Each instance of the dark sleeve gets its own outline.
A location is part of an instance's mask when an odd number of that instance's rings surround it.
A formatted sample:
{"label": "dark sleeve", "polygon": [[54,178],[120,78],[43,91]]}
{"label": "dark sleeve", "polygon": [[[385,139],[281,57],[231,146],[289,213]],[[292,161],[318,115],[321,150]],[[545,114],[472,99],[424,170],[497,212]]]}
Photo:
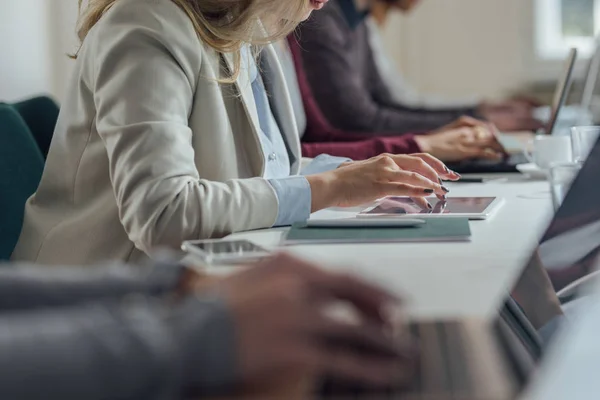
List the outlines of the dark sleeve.
{"label": "dark sleeve", "polygon": [[399,154],[408,154],[420,152],[420,148],[414,139],[414,135],[405,135],[401,137],[378,137],[350,142],[338,142],[302,143],[302,152],[304,157],[309,157],[314,158],[321,154],[327,154],[342,157],[347,157],[356,160],[364,160],[384,153]]}
{"label": "dark sleeve", "polygon": [[15,265],[0,266],[0,311],[58,307],[67,305],[71,305],[104,299],[115,299],[131,294],[159,295],[174,290],[180,279],[184,266],[172,263],[159,263],[151,267],[139,267],[116,264],[88,268]]}
{"label": "dark sleeve", "polygon": [[186,393],[209,395],[220,394],[233,383],[235,371],[233,326],[225,305],[217,299],[196,299],[192,298],[173,307],[154,299],[136,299],[125,304],[115,302],[56,309],[51,311],[0,314],[0,399],[38,400],[57,399],[65,400],[142,399],[180,399]]}
{"label": "dark sleeve", "polygon": [[369,83],[364,81],[347,51],[348,44],[344,32],[339,25],[344,22],[331,11],[324,10],[313,14],[310,21],[302,25],[298,35],[303,52],[302,56],[306,73],[314,95],[321,110],[329,122],[338,128],[380,135],[396,135],[411,132],[421,132],[436,129],[461,116],[454,112],[431,112],[381,104],[377,102],[377,93],[375,96],[370,92]]}

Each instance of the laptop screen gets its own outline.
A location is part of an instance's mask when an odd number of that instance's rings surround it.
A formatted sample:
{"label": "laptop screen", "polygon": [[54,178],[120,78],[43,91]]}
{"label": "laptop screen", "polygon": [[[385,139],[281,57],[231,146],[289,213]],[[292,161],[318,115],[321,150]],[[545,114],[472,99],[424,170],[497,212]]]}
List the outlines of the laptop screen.
{"label": "laptop screen", "polygon": [[545,133],[549,135],[553,134],[558,118],[567,99],[573,80],[573,72],[577,57],[577,49],[571,49],[566,61],[564,71],[559,81],[558,81],[551,107],[551,114],[550,119],[545,129]]}
{"label": "laptop screen", "polygon": [[598,77],[600,72],[600,36],[597,36],[595,42],[595,50],[593,55],[589,62],[583,85],[581,101],[581,108],[588,111],[591,111],[591,107],[595,93],[596,93]]}
{"label": "laptop screen", "polygon": [[563,288],[594,271],[600,255],[600,186],[597,181],[600,170],[600,139],[599,139],[572,185],[561,206],[553,218],[535,251],[511,291],[511,297],[506,303],[516,303],[534,331],[531,336],[545,327],[563,313],[556,291]]}

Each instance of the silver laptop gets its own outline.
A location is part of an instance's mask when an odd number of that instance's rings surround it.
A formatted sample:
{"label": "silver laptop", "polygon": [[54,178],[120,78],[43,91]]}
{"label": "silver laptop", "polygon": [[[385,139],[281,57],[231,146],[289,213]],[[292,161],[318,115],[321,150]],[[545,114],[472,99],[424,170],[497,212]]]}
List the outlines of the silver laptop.
{"label": "silver laptop", "polygon": [[[573,73],[575,64],[577,60],[577,49],[572,48],[565,62],[563,71],[557,83],[551,106],[550,118],[543,129],[543,133],[549,135],[553,134],[555,131],[556,125],[561,112],[563,109],[570,92],[573,81]],[[509,135],[500,134],[500,138],[501,144],[505,145],[504,141],[512,139]],[[505,148],[509,148],[513,143],[511,142],[506,144]],[[588,79],[586,79],[586,87],[588,84]],[[519,144],[520,149],[523,146]]]}
{"label": "silver laptop", "polygon": [[592,105],[598,82],[598,77],[600,73],[600,36],[597,36],[595,43],[595,50],[593,55],[589,62],[583,86],[580,107],[583,110],[591,113],[592,109]]}
{"label": "silver laptop", "polygon": [[497,316],[491,323],[467,319],[451,321],[436,320],[414,322],[409,330],[418,340],[420,350],[413,378],[408,385],[376,391],[355,383],[325,380],[318,397],[338,399],[434,399],[438,400],[473,399],[515,399],[530,382],[533,374],[544,359],[548,346],[552,346],[552,334],[560,323],[570,323],[563,317],[571,299],[560,299],[556,291],[574,281],[595,271],[600,259],[600,230],[596,230],[600,225],[600,208],[597,200],[600,196],[600,187],[597,183],[597,174],[600,169],[600,143],[599,139],[545,233],[512,287],[501,302]]}
{"label": "silver laptop", "polygon": [[[565,126],[584,125],[588,125],[593,122],[593,112],[592,108],[594,98],[598,95],[597,90],[598,78],[600,71],[600,35],[595,40],[595,50],[587,65],[585,72],[581,79],[581,97],[571,105],[563,107],[559,124]],[[536,119],[547,122],[550,118],[551,110],[550,106],[537,107],[534,111],[534,115]]]}
{"label": "silver laptop", "polygon": [[[498,138],[501,144],[509,155],[508,157],[500,161],[475,159],[454,163],[449,163],[448,167],[459,173],[483,173],[498,172],[502,173],[511,172],[517,172],[516,165],[529,162],[524,154],[525,148],[524,144],[513,137],[509,135],[500,134]],[[573,72],[577,56],[577,49],[571,49],[565,62],[564,69],[557,84],[551,107],[551,114],[548,122],[543,130],[544,134],[550,135],[554,133],[561,112],[569,95],[573,80]]]}

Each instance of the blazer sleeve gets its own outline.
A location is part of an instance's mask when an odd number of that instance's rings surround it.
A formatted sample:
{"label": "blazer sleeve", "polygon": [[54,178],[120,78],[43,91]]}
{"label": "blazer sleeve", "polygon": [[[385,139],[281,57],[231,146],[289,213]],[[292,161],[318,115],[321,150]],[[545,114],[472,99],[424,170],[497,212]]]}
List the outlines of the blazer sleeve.
{"label": "blazer sleeve", "polygon": [[222,236],[236,231],[272,227],[277,217],[278,204],[275,192],[266,180],[258,178],[217,182],[202,179],[196,167],[191,135],[202,135],[204,132],[192,132],[188,123],[195,97],[198,80],[203,78],[201,72],[203,50],[190,20],[172,1],[154,1],[151,7],[139,2],[117,5],[105,15],[96,28],[94,42],[85,50],[94,54],[85,54],[93,63],[87,66],[96,109],[96,128],[106,148],[109,161],[110,175],[121,221],[128,235],[136,246],[147,253],[157,246],[178,247],[182,241]]}
{"label": "blazer sleeve", "polygon": [[[370,88],[360,75],[347,49],[348,43],[337,16],[325,10],[314,14],[310,22],[303,25],[299,36],[303,50],[302,54],[304,65],[314,96],[326,118],[337,128],[361,132],[372,135],[396,135],[411,132],[422,132],[432,130],[450,122],[459,116],[453,112],[431,112],[388,104],[380,102],[390,96],[382,95],[380,86],[372,94]],[[377,77],[372,77],[374,81],[381,80]],[[371,73],[376,73],[373,67]]]}
{"label": "blazer sleeve", "polygon": [[139,399],[170,399],[181,398],[185,392],[197,392],[206,395],[219,394],[232,385],[236,372],[234,327],[225,303],[215,298],[189,298],[174,306],[156,299],[138,299],[119,302],[106,302],[27,312],[0,313],[0,398],[27,400],[60,399],[64,400]]}

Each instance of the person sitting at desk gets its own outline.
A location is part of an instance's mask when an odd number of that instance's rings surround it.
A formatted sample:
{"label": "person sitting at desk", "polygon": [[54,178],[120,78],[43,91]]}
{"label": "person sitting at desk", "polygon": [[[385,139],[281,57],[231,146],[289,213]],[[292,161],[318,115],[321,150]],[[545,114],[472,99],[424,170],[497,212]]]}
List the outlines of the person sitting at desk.
{"label": "person sitting at desk", "polygon": [[[525,102],[509,102],[496,105],[484,103],[476,107],[447,107],[429,108],[399,102],[392,96],[390,86],[382,77],[377,67],[371,45],[366,19],[370,12],[371,1],[365,0],[331,0],[321,13],[313,15],[307,23],[300,26],[298,37],[303,51],[302,56],[308,79],[318,104],[329,122],[338,128],[370,133],[394,135],[411,132],[436,130],[463,115],[480,116],[495,124],[501,131],[526,130],[539,127],[539,123],[531,117],[532,107]],[[400,0],[392,4],[407,10],[412,9],[417,2],[412,0]],[[521,111],[524,106],[525,117]]]}
{"label": "person sitting at desk", "polygon": [[538,102],[533,99],[521,96],[498,103],[493,103],[474,98],[453,99],[438,95],[425,95],[415,90],[396,68],[386,53],[380,31],[385,25],[391,12],[396,10],[406,13],[412,12],[421,0],[372,0],[370,4],[370,12],[365,21],[368,33],[369,42],[373,55],[375,65],[383,80],[388,86],[391,96],[395,102],[411,107],[428,109],[465,107],[479,109],[482,115],[490,117],[505,131],[518,130],[535,130],[541,127],[540,122],[532,118],[533,107],[538,106]]}
{"label": "person sitting at desk", "polygon": [[[399,306],[393,295],[351,276],[328,272],[286,255],[278,255],[224,279],[209,278],[178,264],[165,262],[146,268],[112,264],[92,270],[70,267],[52,269],[21,265],[0,265],[0,398],[25,400],[58,399],[64,400],[123,399],[135,400],[201,398],[239,393],[250,394],[246,390],[255,389],[257,396],[276,398],[294,390],[292,385],[303,386],[302,377],[307,387],[296,390],[311,391],[312,377],[331,376],[360,382],[376,387],[396,382],[407,354],[386,330],[394,320],[387,311]],[[356,309],[357,322],[345,321],[322,311],[341,302]],[[352,350],[362,346],[379,350],[370,352]],[[332,345],[345,341],[349,346]]]}
{"label": "person sitting at desk", "polygon": [[407,134],[400,136],[372,136],[362,133],[348,132],[332,127],[323,115],[316,103],[304,71],[301,59],[301,49],[294,35],[290,35],[287,42],[279,43],[276,47],[280,54],[281,64],[287,81],[302,142],[302,154],[306,157],[316,157],[322,154],[346,157],[356,160],[367,159],[382,153],[414,153],[425,152],[445,162],[460,161],[471,158],[498,159],[502,157],[502,150],[494,134],[495,128],[489,124],[469,117],[464,117],[438,131],[420,135]]}
{"label": "person sitting at desk", "polygon": [[387,53],[384,44],[381,32],[385,27],[392,12],[399,11],[409,15],[421,1],[403,0],[371,0],[370,5],[370,11],[365,20],[370,47],[373,55],[373,59],[378,72],[390,91],[390,95],[395,102],[411,107],[428,109],[449,108],[465,108],[474,109],[478,107],[480,99],[474,97],[460,98],[447,98],[442,95],[421,93],[415,88],[411,86],[409,81],[404,77]]}
{"label": "person sitting at desk", "polygon": [[[38,190],[27,202],[22,232],[12,259],[47,264],[89,264],[108,259],[136,262],[144,260],[153,248],[165,246],[178,248],[184,240],[221,237],[232,232],[284,225],[306,220],[312,212],[328,207],[359,205],[387,195],[406,195],[422,198],[431,194],[444,196],[448,191],[439,180],[459,178],[431,155],[383,155],[359,162],[322,155],[309,163],[302,163],[297,129],[281,66],[270,42],[285,38],[312,10],[322,8],[322,2],[314,0],[284,0],[274,3],[269,0],[232,0],[224,7],[221,0],[90,0],[82,11],[79,34],[82,44]],[[263,45],[258,68],[250,44]]]}

